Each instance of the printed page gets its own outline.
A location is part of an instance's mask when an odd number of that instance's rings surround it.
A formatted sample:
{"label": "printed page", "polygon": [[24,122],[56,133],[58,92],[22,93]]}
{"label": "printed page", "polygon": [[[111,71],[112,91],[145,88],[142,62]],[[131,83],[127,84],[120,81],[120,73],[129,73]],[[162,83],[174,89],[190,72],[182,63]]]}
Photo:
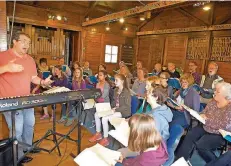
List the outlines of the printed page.
{"label": "printed page", "polygon": [[116,128],[116,130],[113,130],[109,131],[109,135],[110,135],[115,138],[115,139],[121,143],[126,147],[128,146],[128,141],[130,132],[130,128],[127,121],[122,121],[122,122],[119,127]]}
{"label": "printed page", "polygon": [[84,110],[94,108],[96,103],[95,104],[95,100],[93,99],[88,99],[87,98],[86,103],[82,103],[84,107]]}
{"label": "printed page", "polygon": [[189,165],[183,157],[180,158],[171,165],[172,166],[189,166]]}
{"label": "printed page", "polygon": [[183,104],[182,107],[186,109],[191,115],[202,123],[205,124],[205,119],[201,117],[199,113],[198,113],[194,110],[190,108]]}
{"label": "printed page", "polygon": [[99,117],[103,117],[111,115],[114,113],[111,108],[110,103],[97,103],[95,104],[96,108],[96,111]]}
{"label": "printed page", "polygon": [[117,160],[118,160],[121,155],[121,153],[117,151],[114,151],[104,147],[99,144],[97,144],[89,148],[88,148],[81,152],[74,160],[78,165],[83,166],[89,166],[93,165],[100,166],[110,166],[115,165]]}
{"label": "printed page", "polygon": [[125,122],[125,118],[121,118],[113,117],[109,119],[110,123],[117,129],[124,120]]}
{"label": "printed page", "polygon": [[55,87],[53,88],[43,92],[44,93],[49,94],[47,93],[52,93],[65,92],[66,92],[71,90],[65,87]]}

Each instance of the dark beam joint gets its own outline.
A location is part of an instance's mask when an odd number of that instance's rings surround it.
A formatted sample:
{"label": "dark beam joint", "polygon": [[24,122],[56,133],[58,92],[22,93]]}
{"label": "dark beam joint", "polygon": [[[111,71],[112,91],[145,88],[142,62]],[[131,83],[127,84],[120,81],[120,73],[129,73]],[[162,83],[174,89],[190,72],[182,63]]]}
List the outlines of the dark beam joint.
{"label": "dark beam joint", "polygon": [[198,22],[203,24],[204,25],[208,26],[209,24],[205,22],[197,17],[193,15],[184,9],[180,7],[180,8],[177,9],[178,11],[179,12],[187,17],[191,18]]}

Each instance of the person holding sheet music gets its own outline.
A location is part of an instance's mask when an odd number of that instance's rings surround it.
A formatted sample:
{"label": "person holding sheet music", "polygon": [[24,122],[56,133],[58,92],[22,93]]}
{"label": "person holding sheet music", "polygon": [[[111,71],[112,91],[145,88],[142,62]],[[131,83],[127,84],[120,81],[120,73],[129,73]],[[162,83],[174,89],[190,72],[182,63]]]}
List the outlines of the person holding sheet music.
{"label": "person holding sheet music", "polygon": [[[110,118],[115,117],[121,117],[125,118],[131,116],[131,97],[130,93],[125,76],[121,74],[117,74],[116,76],[115,74],[115,82],[116,88],[114,94],[113,100],[111,105],[112,105],[113,114],[105,117],[102,117],[102,119],[100,119],[96,112],[95,114],[96,130],[96,134],[88,140],[91,142],[95,142],[99,140],[101,145],[105,146],[109,145],[108,134],[109,129],[108,122]],[[101,123],[102,121],[103,129],[103,135],[102,137],[101,130]]]}
{"label": "person holding sheet music", "polygon": [[224,139],[219,132],[219,128],[230,132],[231,130],[230,122],[231,122],[231,83],[222,82],[217,84],[216,87],[213,100],[209,102],[204,111],[202,112],[201,117],[205,119],[205,123],[203,126],[199,126],[192,128],[192,130],[188,132],[186,136],[178,150],[176,155],[178,158],[183,157],[187,160],[189,159],[191,153],[195,147],[199,154],[204,160],[207,163],[216,159],[217,158],[213,151],[215,149],[224,145]]}
{"label": "person holding sheet music", "polygon": [[[123,159],[123,156],[121,156],[119,162],[121,162],[123,166],[159,166],[165,163],[168,158],[168,157],[167,149],[165,143],[162,139],[160,134],[157,129],[155,121],[151,116],[143,114],[137,114],[132,116],[129,120],[130,131],[128,145],[128,149],[131,151],[140,153],[135,157],[127,159]],[[116,166],[118,165],[120,164],[116,164]]]}
{"label": "person holding sheet music", "polygon": [[[63,87],[70,88],[69,85],[68,80],[65,74],[64,73],[63,71],[62,73],[62,66],[60,65],[56,65],[54,68],[55,77],[54,75],[53,80],[54,82],[52,84],[53,87]],[[65,111],[63,110],[66,110],[66,104],[63,103],[62,106],[61,115],[61,119],[57,122],[62,123],[63,123],[65,119],[66,115],[65,116]],[[53,114],[50,120],[52,121],[53,119]],[[52,105],[52,109],[54,109],[54,105]]]}
{"label": "person holding sheet music", "polygon": [[190,63],[189,61],[189,71],[192,75],[194,78],[196,84],[199,85],[201,81],[201,74],[197,72],[197,68],[198,66],[196,62],[195,61],[191,61]]}
{"label": "person holding sheet music", "polygon": [[162,71],[162,65],[160,63],[156,63],[158,64],[155,64],[154,70],[152,72],[153,75],[156,76],[160,76],[160,75]]}
{"label": "person holding sheet music", "polygon": [[202,75],[201,81],[200,84],[201,90],[200,88],[201,102],[202,103],[206,104],[212,100],[214,92],[215,86],[218,82],[220,82],[225,81],[221,77],[217,75],[218,67],[218,65],[214,62],[210,62],[208,66],[208,74],[206,75]]}
{"label": "person holding sheet music", "polygon": [[200,96],[192,86],[194,84],[194,80],[193,76],[189,73],[186,73],[182,75],[180,79],[181,87],[182,87],[179,92],[177,90],[176,94],[177,93],[175,98],[178,105],[179,106],[177,106],[171,102],[167,102],[168,106],[172,108],[173,115],[173,119],[171,123],[171,125],[175,124],[179,124],[184,128],[188,127],[189,126],[191,121],[191,117],[189,113],[180,105],[183,104],[198,112],[200,111]]}
{"label": "person holding sheet music", "polygon": [[138,76],[138,70],[144,68],[141,66],[143,66],[141,61],[137,61],[136,68],[133,72],[132,76],[133,74],[133,78],[135,78],[135,80]]}
{"label": "person holding sheet music", "polygon": [[[73,121],[74,123],[74,118],[77,118],[76,112],[79,113],[81,113],[75,110],[79,108],[74,108],[73,105],[77,102],[73,101],[69,101],[71,102],[68,102],[68,107],[69,113],[67,114],[66,110],[63,106],[62,113],[62,115],[66,115],[63,118],[64,121],[65,119],[65,124],[63,125],[67,127],[71,125],[72,125]],[[86,84],[84,79],[83,78],[83,73],[81,68],[76,68],[73,74],[72,85],[72,90],[75,90],[86,89]]]}
{"label": "person holding sheet music", "polygon": [[90,65],[88,61],[85,61],[83,68],[83,74],[87,76],[92,76],[93,74],[91,68],[90,70]]}

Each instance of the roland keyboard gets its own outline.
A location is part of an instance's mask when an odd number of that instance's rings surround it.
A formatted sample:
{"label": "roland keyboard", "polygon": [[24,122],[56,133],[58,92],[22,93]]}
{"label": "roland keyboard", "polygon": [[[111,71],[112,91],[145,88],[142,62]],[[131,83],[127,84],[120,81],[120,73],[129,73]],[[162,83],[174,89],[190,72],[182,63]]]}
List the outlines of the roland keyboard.
{"label": "roland keyboard", "polygon": [[64,103],[69,101],[85,99],[95,99],[100,97],[101,96],[101,92],[100,89],[91,89],[89,90],[83,90],[71,91],[52,93],[44,93],[32,95],[15,97],[4,98],[0,98],[0,112],[10,111],[15,110],[30,108],[32,108],[38,106],[43,106],[58,103]]}

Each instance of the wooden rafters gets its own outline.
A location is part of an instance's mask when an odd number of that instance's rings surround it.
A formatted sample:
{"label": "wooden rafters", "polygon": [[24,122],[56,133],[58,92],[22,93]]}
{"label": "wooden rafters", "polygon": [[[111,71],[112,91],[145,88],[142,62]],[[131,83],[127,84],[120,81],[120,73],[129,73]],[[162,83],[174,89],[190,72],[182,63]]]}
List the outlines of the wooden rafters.
{"label": "wooden rafters", "polygon": [[183,28],[179,28],[169,29],[161,30],[147,31],[139,32],[135,33],[139,36],[148,35],[157,35],[164,34],[181,33],[194,32],[211,31],[224,30],[231,29],[231,24],[221,24],[223,25],[217,25],[205,26],[195,27]]}
{"label": "wooden rafters", "polygon": [[151,21],[159,15],[160,15],[161,12],[157,12],[159,13],[155,13],[154,16],[150,17],[152,18],[148,20],[146,20],[138,26],[138,30],[139,30],[149,22]]}
{"label": "wooden rafters", "polygon": [[98,3],[98,1],[91,1],[89,7],[86,12],[84,16],[85,17],[87,17],[90,13],[95,7]]}
{"label": "wooden rafters", "polygon": [[199,23],[203,24],[204,25],[210,25],[199,18],[193,15],[184,9],[180,7],[181,8],[179,8],[176,10],[187,17],[191,18],[198,22]]}
{"label": "wooden rafters", "polygon": [[126,17],[134,15],[145,12],[146,11],[154,10],[155,9],[159,9],[163,8],[172,7],[176,5],[179,5],[184,4],[188,1],[183,0],[181,1],[162,1],[150,3],[145,6],[142,6],[130,9],[127,10],[114,13],[98,18],[87,21],[82,23],[82,26],[87,26],[103,22],[107,22],[106,21],[118,19],[122,17]]}

